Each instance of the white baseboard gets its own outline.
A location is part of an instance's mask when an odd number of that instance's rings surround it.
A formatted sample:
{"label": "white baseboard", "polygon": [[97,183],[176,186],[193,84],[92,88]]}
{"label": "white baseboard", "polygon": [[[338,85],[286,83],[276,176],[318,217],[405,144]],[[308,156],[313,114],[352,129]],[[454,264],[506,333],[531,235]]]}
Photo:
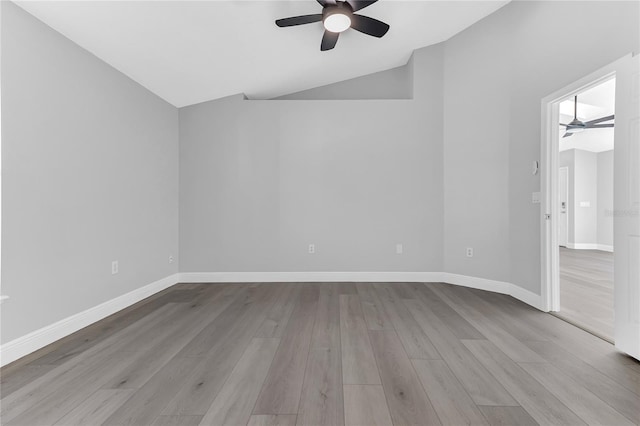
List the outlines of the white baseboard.
{"label": "white baseboard", "polygon": [[505,282],[449,273],[444,273],[444,282],[451,284],[478,289],[509,295],[537,309],[544,311],[542,300],[541,296],[514,284]]}
{"label": "white baseboard", "polygon": [[211,273],[201,272],[199,273],[180,273],[180,282],[189,283],[249,282],[441,282],[500,293],[509,295],[540,310],[544,311],[541,296],[520,287],[515,284],[468,276],[442,272],[215,272]]}
{"label": "white baseboard", "polygon": [[179,273],[167,277],[88,309],[6,343],[0,347],[0,365],[3,366],[46,346],[81,329],[140,301],[158,292],[178,283]]}
{"label": "white baseboard", "polygon": [[189,283],[211,283],[234,282],[438,282],[442,280],[442,273],[436,272],[194,272],[180,273],[180,282]]}
{"label": "white baseboard", "polygon": [[567,248],[571,249],[580,250],[597,250],[609,252],[614,252],[614,247],[610,245],[599,244],[593,243],[567,243]]}
{"label": "white baseboard", "polygon": [[567,248],[577,250],[596,250],[597,248],[597,244],[591,243],[567,243]]}
{"label": "white baseboard", "polygon": [[509,290],[508,294],[517,299],[541,311],[546,312],[550,311],[545,307],[543,301],[542,296],[532,292],[514,284],[510,284]]}

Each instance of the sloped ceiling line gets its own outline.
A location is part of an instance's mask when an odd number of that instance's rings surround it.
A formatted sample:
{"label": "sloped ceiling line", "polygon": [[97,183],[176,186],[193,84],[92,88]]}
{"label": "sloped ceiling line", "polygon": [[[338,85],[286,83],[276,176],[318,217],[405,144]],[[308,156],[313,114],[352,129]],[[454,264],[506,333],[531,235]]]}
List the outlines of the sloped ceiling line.
{"label": "sloped ceiling line", "polygon": [[349,30],[342,34],[338,48],[320,53],[319,42],[322,31],[322,23],[280,29],[273,23],[277,18],[318,12],[319,6],[315,0],[281,1],[46,1],[16,2],[20,7],[173,105],[181,107],[241,93],[252,99],[269,99],[405,65],[414,49],[443,42],[506,4],[509,0],[491,1],[415,1],[381,0],[366,9],[368,14],[391,24],[390,32],[380,40]]}

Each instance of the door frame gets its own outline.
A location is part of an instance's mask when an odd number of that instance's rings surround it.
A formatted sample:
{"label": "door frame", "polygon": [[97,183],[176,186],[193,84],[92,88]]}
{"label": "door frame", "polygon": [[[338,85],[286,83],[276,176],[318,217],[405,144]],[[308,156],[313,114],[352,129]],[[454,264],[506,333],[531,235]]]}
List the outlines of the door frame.
{"label": "door frame", "polygon": [[[569,235],[569,166],[563,166],[558,168],[559,175],[560,177],[560,171],[565,170],[566,172],[566,187],[565,189],[567,197],[567,202],[565,214],[566,225],[565,232],[565,240],[566,244],[565,247],[568,247],[569,241],[568,235]],[[560,183],[560,179],[558,179],[558,183]],[[558,224],[561,222],[558,220]],[[558,208],[558,213],[560,210]],[[559,220],[561,217],[559,215]]]}
{"label": "door frame", "polygon": [[558,221],[556,217],[559,211],[558,200],[559,150],[559,104],[577,94],[611,79],[616,77],[616,72],[630,64],[631,52],[623,57],[576,81],[558,90],[543,98],[541,102],[541,214],[540,220],[541,238],[541,299],[543,311],[560,311],[560,281],[558,235]]}

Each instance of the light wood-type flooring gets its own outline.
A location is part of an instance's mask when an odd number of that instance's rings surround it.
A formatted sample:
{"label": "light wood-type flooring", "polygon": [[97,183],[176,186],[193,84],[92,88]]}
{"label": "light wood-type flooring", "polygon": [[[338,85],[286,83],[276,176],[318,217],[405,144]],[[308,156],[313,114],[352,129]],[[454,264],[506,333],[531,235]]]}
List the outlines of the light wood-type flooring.
{"label": "light wood-type flooring", "polygon": [[614,331],[613,282],[614,254],[609,252],[594,250],[574,250],[560,247],[560,301],[561,309],[557,315],[613,343]]}
{"label": "light wood-type flooring", "polygon": [[634,425],[640,423],[640,363],[616,351],[610,344],[553,316],[536,310],[508,296],[437,283],[269,283],[261,284],[180,284],[2,369],[2,425],[310,425],[503,425],[564,424]]}

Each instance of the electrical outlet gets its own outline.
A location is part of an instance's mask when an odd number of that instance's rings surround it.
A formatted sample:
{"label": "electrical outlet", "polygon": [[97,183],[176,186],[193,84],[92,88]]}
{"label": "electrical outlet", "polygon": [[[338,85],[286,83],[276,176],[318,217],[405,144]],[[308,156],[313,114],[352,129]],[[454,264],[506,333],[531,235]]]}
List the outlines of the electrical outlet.
{"label": "electrical outlet", "polygon": [[469,257],[473,257],[473,248],[466,248],[466,256]]}
{"label": "electrical outlet", "polygon": [[541,202],[541,192],[533,192],[531,195],[531,202],[534,204],[540,204]]}
{"label": "electrical outlet", "polygon": [[119,270],[119,264],[117,260],[113,261],[112,260],[111,270],[112,274],[118,274]]}
{"label": "electrical outlet", "polygon": [[169,255],[168,260],[169,264],[173,263],[174,259],[173,255]]}
{"label": "electrical outlet", "polygon": [[308,253],[311,254],[315,254],[315,244],[309,244],[308,249]]}
{"label": "electrical outlet", "polygon": [[396,254],[403,254],[403,244],[399,243],[397,244],[396,245]]}

